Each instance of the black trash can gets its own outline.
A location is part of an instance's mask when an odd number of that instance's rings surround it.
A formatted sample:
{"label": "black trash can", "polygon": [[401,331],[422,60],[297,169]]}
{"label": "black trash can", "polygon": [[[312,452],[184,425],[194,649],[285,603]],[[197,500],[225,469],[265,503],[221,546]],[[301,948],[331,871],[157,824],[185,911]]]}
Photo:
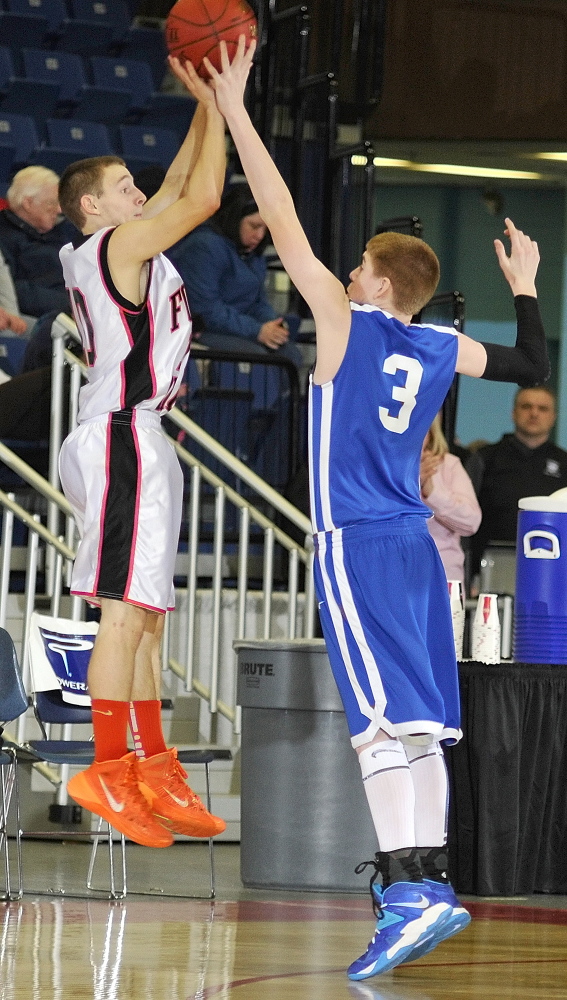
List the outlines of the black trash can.
{"label": "black trash can", "polygon": [[328,661],[324,639],[300,640],[238,640],[234,644],[238,659],[237,703],[242,706],[241,781],[241,879],[246,886],[337,891],[368,891],[368,878],[354,874],[356,863],[373,858],[378,844],[364,793],[357,756],[352,747],[342,705]]}

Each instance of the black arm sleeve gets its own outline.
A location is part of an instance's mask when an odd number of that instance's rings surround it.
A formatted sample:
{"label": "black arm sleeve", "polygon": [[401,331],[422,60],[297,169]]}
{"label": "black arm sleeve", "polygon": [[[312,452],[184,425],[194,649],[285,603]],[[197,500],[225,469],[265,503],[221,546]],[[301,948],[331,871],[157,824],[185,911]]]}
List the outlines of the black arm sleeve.
{"label": "black arm sleeve", "polygon": [[487,353],[487,363],[482,378],[496,381],[515,382],[522,387],[528,387],[540,384],[549,378],[550,368],[544,330],[536,297],[518,294],[514,300],[517,319],[517,334],[515,347],[508,347],[492,343],[483,343]]}

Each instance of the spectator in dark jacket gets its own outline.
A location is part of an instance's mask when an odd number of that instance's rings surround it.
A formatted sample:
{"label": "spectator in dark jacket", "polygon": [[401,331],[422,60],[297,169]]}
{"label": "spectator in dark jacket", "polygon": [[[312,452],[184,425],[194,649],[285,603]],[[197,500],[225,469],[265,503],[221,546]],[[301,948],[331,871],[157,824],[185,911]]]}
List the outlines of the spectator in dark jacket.
{"label": "spectator in dark jacket", "polygon": [[268,239],[267,230],[247,185],[236,184],[224,195],[220,208],[208,222],[198,227],[167,252],[185,283],[192,314],[203,322],[198,343],[222,350],[259,353],[275,351],[300,366],[302,361],[301,353],[292,341],[284,317],[277,315],[267,298],[264,286],[267,266],[263,253]]}
{"label": "spectator in dark jacket", "polygon": [[7,194],[8,208],[0,211],[0,247],[11,272],[17,296],[20,314],[38,317],[52,310],[70,313],[69,297],[65,288],[58,250],[76,234],[76,230],[67,220],[59,221],[58,176],[52,170],[39,166],[29,166],[16,173]]}

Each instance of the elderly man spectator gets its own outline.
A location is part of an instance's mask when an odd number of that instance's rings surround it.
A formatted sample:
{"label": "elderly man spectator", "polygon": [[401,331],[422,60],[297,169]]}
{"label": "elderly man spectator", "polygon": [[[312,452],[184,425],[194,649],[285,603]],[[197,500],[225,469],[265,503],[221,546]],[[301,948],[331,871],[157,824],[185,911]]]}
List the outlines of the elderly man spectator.
{"label": "elderly man spectator", "polygon": [[481,447],[465,466],[475,486],[482,511],[482,521],[479,530],[472,540],[472,574],[478,572],[482,555],[489,542],[516,540],[518,499],[528,496],[546,496],[567,485],[567,452],[553,443],[549,438],[556,419],[556,405],[554,393],[547,387],[522,388],[516,393],[512,414],[515,432],[504,435],[499,442]]}
{"label": "elderly man spectator", "polygon": [[52,170],[39,166],[29,166],[16,173],[7,193],[8,208],[0,211],[0,248],[9,267],[16,291],[20,313],[38,317],[51,310],[70,312],[69,298],[65,288],[59,256],[59,249],[71,240],[76,231],[66,220],[59,221],[58,176]]}

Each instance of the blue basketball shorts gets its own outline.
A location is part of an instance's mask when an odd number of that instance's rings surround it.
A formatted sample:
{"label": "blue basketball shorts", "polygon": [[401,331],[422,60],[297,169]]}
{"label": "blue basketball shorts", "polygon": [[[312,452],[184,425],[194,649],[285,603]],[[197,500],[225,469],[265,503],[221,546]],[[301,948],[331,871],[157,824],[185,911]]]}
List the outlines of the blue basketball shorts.
{"label": "blue basketball shorts", "polygon": [[447,584],[443,566],[424,519],[409,518],[396,521],[368,523],[315,534],[315,582],[322,628],[333,673],[342,699],[354,748],[371,741],[380,730],[409,743],[445,740],[449,745],[461,739],[458,677]]}

